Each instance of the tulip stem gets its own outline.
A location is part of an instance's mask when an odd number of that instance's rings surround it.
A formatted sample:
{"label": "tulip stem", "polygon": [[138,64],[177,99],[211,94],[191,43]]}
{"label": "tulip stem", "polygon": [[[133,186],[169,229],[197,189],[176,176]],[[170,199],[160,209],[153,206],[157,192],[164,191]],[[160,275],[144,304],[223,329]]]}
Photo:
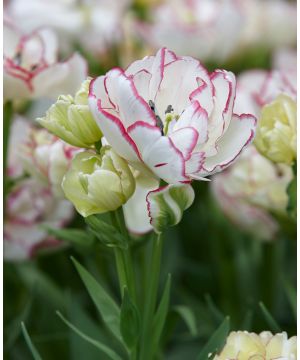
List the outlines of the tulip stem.
{"label": "tulip stem", "polygon": [[144,308],[142,325],[141,344],[140,355],[139,360],[145,360],[152,359],[152,355],[156,352],[157,349],[154,349],[151,339],[152,339],[152,331],[153,319],[155,312],[159,282],[162,248],[162,239],[160,233],[153,241],[153,245],[151,257],[151,261],[147,278],[148,278],[147,284],[145,284],[145,304]]}

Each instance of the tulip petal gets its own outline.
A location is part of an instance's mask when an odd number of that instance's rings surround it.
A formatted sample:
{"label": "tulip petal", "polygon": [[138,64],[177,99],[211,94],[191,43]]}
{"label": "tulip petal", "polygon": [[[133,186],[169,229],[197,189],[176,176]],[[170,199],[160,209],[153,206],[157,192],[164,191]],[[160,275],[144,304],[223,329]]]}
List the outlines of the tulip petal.
{"label": "tulip petal", "polygon": [[185,210],[191,206],[194,200],[195,195],[192,186],[187,184],[179,184],[175,185],[169,185],[150,192],[147,196],[147,200],[149,216],[151,220],[150,221],[156,233],[160,233],[167,229],[168,227],[173,226],[179,223],[183,215],[184,210]]}
{"label": "tulip petal", "polygon": [[211,175],[222,170],[231,164],[237,157],[240,154],[244,147],[250,143],[254,136],[256,125],[256,118],[252,115],[244,114],[239,116],[234,114],[232,118],[229,126],[226,132],[220,140],[217,145],[217,155],[206,158],[203,168],[197,175],[204,176]]}
{"label": "tulip petal", "polygon": [[196,129],[192,127],[185,127],[177,130],[171,133],[169,136],[176,148],[182,153],[185,160],[187,160],[190,158],[193,151],[197,143],[198,139],[198,133]]}

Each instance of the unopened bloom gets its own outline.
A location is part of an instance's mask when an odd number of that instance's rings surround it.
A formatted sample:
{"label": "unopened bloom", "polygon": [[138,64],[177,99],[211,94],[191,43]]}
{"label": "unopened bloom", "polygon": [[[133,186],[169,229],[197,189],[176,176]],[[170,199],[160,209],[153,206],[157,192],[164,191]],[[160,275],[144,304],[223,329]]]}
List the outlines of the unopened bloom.
{"label": "unopened bloom", "polygon": [[8,196],[6,203],[6,212],[4,220],[4,258],[10,261],[14,261],[27,259],[33,256],[39,249],[44,248],[50,249],[61,245],[61,242],[49,235],[40,225],[46,225],[52,228],[60,228],[67,224],[71,219],[74,213],[72,204],[66,200],[58,199],[53,196],[49,188],[44,186],[34,178],[30,178],[18,182]]}
{"label": "unopened bloom", "polygon": [[296,127],[297,123],[297,108],[296,101],[286,95],[281,94],[272,102],[263,107],[255,140],[256,147],[264,156],[277,163],[285,163],[290,165],[296,160],[297,142],[297,131]]}
{"label": "unopened bloom", "polygon": [[125,203],[132,195],[135,189],[135,183],[134,178],[126,162],[116,154],[113,150],[108,147],[103,147],[100,155],[89,152],[82,152],[76,155],[72,162],[71,167],[64,177],[62,185],[65,195],[74,205],[76,209],[82,216],[86,217],[93,214],[102,213],[115,210]]}
{"label": "unopened bloom", "polygon": [[238,331],[236,332],[231,332],[228,337],[224,347],[220,354],[215,356],[213,360],[225,360],[229,359],[236,360],[261,359],[268,360],[284,359],[289,360],[296,360],[297,354],[297,337],[295,336],[288,338],[287,333],[283,332],[274,335],[267,331],[260,333],[261,334],[250,333],[246,331]]}
{"label": "unopened bloom", "polygon": [[93,117],[89,109],[88,102],[88,90],[90,79],[86,79],[82,84],[80,88],[73,98],[71,95],[60,95],[56,103],[51,106],[44,117],[36,119],[37,121],[51,132],[66,142],[74,146],[88,148],[92,146],[101,139],[102,134]]}
{"label": "unopened bloom", "polygon": [[5,99],[27,99],[43,97],[54,98],[63,93],[73,93],[86,76],[86,62],[79,54],[75,54],[65,62],[58,62],[57,57],[57,40],[54,33],[49,29],[39,29],[28,35],[23,35],[10,25],[4,24],[4,95]]}
{"label": "unopened bloom", "polygon": [[288,202],[287,189],[288,185],[292,178],[292,171],[290,167],[283,164],[277,165],[258,153],[254,146],[251,146],[244,150],[239,160],[233,165],[225,171],[214,176],[212,180],[212,189],[215,199],[228,218],[234,223],[242,229],[263,239],[268,240],[273,239],[279,228],[279,226],[275,218],[271,213],[286,217],[286,209]]}
{"label": "unopened bloom", "polygon": [[235,50],[239,42],[241,27],[243,26],[244,16],[236,2],[232,0],[225,1],[219,0],[204,0],[200,1],[180,0],[170,0],[164,2],[158,6],[150,13],[151,23],[141,22],[137,24],[137,30],[146,41],[155,49],[165,46],[180,54],[188,54],[202,60],[210,60],[222,62],[228,58]]}
{"label": "unopened bloom", "polygon": [[27,137],[23,139],[19,144],[15,144],[18,148],[18,155],[21,161],[24,171],[37,180],[46,187],[51,189],[53,196],[59,197],[63,198],[63,192],[61,186],[62,180],[70,165],[72,159],[79,150],[79,149],[66,144],[62,141],[43,129],[37,129],[29,125],[30,130]]}
{"label": "unopened bloom", "polygon": [[224,70],[217,70],[211,74],[196,60],[190,57],[179,57],[163,47],[155,56],[149,56],[130,65],[126,71],[116,68],[91,82],[89,100],[90,108],[104,136],[113,149],[133,167],[170,184],[189,182],[193,179],[200,179],[220,171],[229,165],[237,158],[241,151],[253,138],[257,121],[254,116],[247,114],[239,116],[233,113],[235,93],[235,78],[233,74]]}

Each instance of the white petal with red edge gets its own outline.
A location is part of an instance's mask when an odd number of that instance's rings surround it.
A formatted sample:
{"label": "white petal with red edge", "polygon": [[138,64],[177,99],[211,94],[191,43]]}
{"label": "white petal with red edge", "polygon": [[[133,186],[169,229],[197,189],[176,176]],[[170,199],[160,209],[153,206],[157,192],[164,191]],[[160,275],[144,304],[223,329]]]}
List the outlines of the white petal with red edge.
{"label": "white petal with red edge", "polygon": [[159,186],[159,180],[151,178],[148,178],[140,174],[136,179],[136,189],[133,195],[127,202],[123,207],[126,225],[130,232],[134,234],[143,234],[153,230],[148,213],[146,198],[147,194],[151,191],[155,189]]}
{"label": "white petal with red edge", "polygon": [[151,72],[154,60],[154,56],[147,56],[142,59],[143,60],[138,60],[134,62],[125,70],[125,74],[128,76],[130,75],[134,75],[141,71],[146,70],[147,72]]}
{"label": "white petal with red edge", "polygon": [[176,148],[171,139],[165,136],[161,136],[154,144],[141,154],[142,158],[149,168],[160,178],[169,183],[176,183],[185,181],[189,181],[185,173],[185,161],[183,156],[181,152]]}
{"label": "white petal with red edge", "polygon": [[179,223],[183,215],[184,210],[191,206],[194,200],[195,195],[192,186],[188,184],[169,185],[150,192],[147,196],[147,199],[149,216],[151,219],[151,223],[156,233],[161,233],[169,227],[175,225]]}
{"label": "white petal with red edge", "polygon": [[245,146],[246,146],[253,140],[255,132],[256,124],[256,118],[252,115],[244,114],[239,116],[234,114],[232,118],[229,126],[226,132],[222,137],[218,143],[217,146],[218,153],[214,156],[206,158],[203,168],[197,175],[204,176],[211,175],[222,170],[231,164],[240,154]]}
{"label": "white petal with red edge", "polygon": [[212,87],[210,79],[208,79],[208,81],[201,80],[203,79],[198,79],[197,84],[198,82],[198,88],[191,93],[189,97],[190,101],[195,102],[193,101],[198,101],[201,107],[206,110],[206,111],[209,117],[211,115],[214,105],[213,100]]}
{"label": "white petal with red edge", "polygon": [[197,144],[201,144],[207,140],[208,132],[208,115],[205,109],[202,108],[198,102],[199,101],[194,101],[183,113],[177,121],[173,129],[173,131],[186,127],[193,127],[198,133],[198,139]]}
{"label": "white petal with red edge", "polygon": [[189,176],[191,176],[191,174],[199,172],[202,168],[205,161],[205,153],[203,152],[195,152],[191,155],[190,159],[187,160],[185,164],[186,174]]}
{"label": "white petal with red edge", "polygon": [[192,127],[184,127],[186,128],[181,128],[175,131],[168,135],[177,149],[181,152],[185,160],[189,159],[197,143],[198,139],[198,132]]}
{"label": "white petal with red edge", "polygon": [[147,153],[149,149],[149,147],[152,147],[155,142],[160,138],[162,137],[161,131],[158,127],[150,125],[147,123],[140,121],[139,121],[131,125],[128,129],[128,133],[137,146],[139,150],[140,154]]}

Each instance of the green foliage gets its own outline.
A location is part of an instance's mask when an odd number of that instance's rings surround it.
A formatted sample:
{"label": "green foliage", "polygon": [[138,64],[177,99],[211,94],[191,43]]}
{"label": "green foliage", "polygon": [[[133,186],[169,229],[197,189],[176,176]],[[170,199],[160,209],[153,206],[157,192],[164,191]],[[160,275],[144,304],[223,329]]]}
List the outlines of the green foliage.
{"label": "green foliage", "polygon": [[34,360],[42,360],[42,359],[33,343],[32,342],[26,328],[24,323],[22,322],[21,324],[22,332],[24,336],[26,343],[31,353]]}

